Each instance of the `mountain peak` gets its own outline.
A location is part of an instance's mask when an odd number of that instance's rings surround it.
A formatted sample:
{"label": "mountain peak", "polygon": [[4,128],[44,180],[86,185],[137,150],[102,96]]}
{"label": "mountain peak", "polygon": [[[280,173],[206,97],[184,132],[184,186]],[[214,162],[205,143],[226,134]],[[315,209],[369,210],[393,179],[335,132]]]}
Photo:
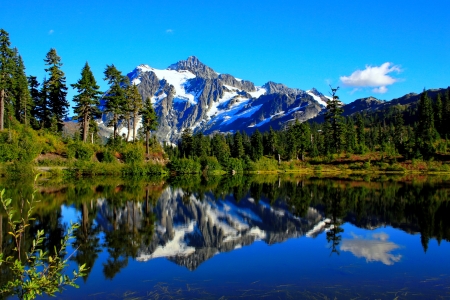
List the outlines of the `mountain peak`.
{"label": "mountain peak", "polygon": [[171,65],[166,69],[179,71],[182,70],[186,70],[191,72],[195,75],[203,78],[210,79],[217,78],[218,74],[211,68],[202,63],[196,56],[189,56],[186,60],[182,60],[177,62],[177,63]]}

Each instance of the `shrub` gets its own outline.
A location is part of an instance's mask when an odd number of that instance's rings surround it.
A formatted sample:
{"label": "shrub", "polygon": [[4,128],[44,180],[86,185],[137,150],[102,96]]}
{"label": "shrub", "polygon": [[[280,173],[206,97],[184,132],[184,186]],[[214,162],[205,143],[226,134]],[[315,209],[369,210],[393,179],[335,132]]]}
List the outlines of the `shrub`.
{"label": "shrub", "polygon": [[144,148],[139,144],[125,144],[120,150],[122,153],[124,161],[128,164],[134,164],[143,162],[144,158]]}
{"label": "shrub", "polygon": [[78,142],[73,142],[68,144],[68,148],[67,152],[68,158],[75,158],[79,160],[86,161],[87,161],[91,160],[94,153],[93,149],[92,144],[87,144],[82,142],[76,141]]}
{"label": "shrub", "polygon": [[181,159],[176,159],[172,161],[168,164],[168,167],[170,171],[182,174],[196,173],[200,173],[201,167],[200,163],[199,162],[192,159],[188,159],[185,158]]}
{"label": "shrub", "polygon": [[201,169],[204,171],[209,172],[214,171],[218,171],[222,170],[222,166],[221,165],[218,161],[216,157],[204,157],[200,158]]}

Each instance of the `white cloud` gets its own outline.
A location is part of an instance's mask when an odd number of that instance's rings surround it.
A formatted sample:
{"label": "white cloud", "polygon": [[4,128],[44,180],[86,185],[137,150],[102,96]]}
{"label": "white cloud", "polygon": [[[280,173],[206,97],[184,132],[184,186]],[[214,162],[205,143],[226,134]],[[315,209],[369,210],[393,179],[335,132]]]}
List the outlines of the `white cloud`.
{"label": "white cloud", "polygon": [[400,248],[400,246],[392,242],[388,242],[389,235],[382,233],[378,234],[373,234],[371,239],[364,239],[360,237],[354,235],[352,240],[348,239],[344,239],[340,247],[341,251],[348,251],[357,257],[364,257],[367,262],[379,261],[386,265],[392,265],[396,262],[400,261],[402,255],[396,255],[389,253],[396,249]]}
{"label": "white cloud", "polygon": [[374,93],[386,93],[387,91],[387,90],[386,86],[383,86],[375,88],[372,90]]}
{"label": "white cloud", "polygon": [[54,31],[52,28],[51,30],[49,30],[48,34],[51,35],[55,32]]}
{"label": "white cloud", "polygon": [[172,29],[168,29],[167,28],[166,33],[171,34],[173,33],[173,30]]}
{"label": "white cloud", "polygon": [[340,79],[343,84],[350,87],[371,87],[375,88],[372,91],[376,93],[387,93],[387,86],[393,84],[399,80],[390,76],[389,73],[396,72],[398,73],[402,71],[399,66],[393,64],[388,61],[380,66],[368,66],[363,70],[357,70],[349,76],[341,76]]}

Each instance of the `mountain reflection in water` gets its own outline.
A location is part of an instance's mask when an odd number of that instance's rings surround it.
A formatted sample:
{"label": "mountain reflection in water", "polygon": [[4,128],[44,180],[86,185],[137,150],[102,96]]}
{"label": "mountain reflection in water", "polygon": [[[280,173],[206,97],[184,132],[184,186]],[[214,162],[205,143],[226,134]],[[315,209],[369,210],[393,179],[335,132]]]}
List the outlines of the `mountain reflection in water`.
{"label": "mountain reflection in water", "polygon": [[[434,256],[449,259],[436,249],[448,249],[450,237],[450,223],[449,186],[446,180],[435,178],[415,181],[407,178],[403,181],[374,181],[310,178],[294,178],[232,176],[234,177],[180,177],[154,181],[98,179],[58,182],[44,181],[38,186],[36,220],[27,230],[25,245],[29,245],[36,231],[43,229],[49,234],[43,250],[51,250],[61,238],[70,220],[79,222],[81,226],[75,233],[73,248],[79,248],[71,260],[74,265],[86,264],[89,269],[82,286],[74,295],[84,297],[86,293],[98,293],[95,283],[104,280],[125,280],[128,286],[138,284],[144,268],[160,266],[151,273],[159,280],[169,280],[179,288],[169,277],[174,275],[187,281],[205,274],[220,282],[220,274],[245,272],[236,278],[244,290],[253,282],[264,282],[263,290],[275,283],[282,286],[288,281],[297,290],[312,290],[326,284],[348,286],[370,275],[366,282],[375,282],[411,271],[413,257],[417,257],[413,264],[437,265],[408,276],[446,276],[444,270],[438,267],[447,265],[433,260]],[[17,196],[29,197],[34,187],[31,182],[0,182],[0,188],[7,187],[5,198]],[[0,236],[2,252],[6,255],[13,252],[5,218],[0,214],[1,228]],[[362,284],[345,295],[350,296],[367,291]],[[3,264],[1,270],[0,285],[8,279],[8,271]],[[433,246],[433,256],[426,254],[431,240],[435,240],[440,247]],[[233,292],[225,284],[223,292],[238,297],[237,289]],[[324,269],[330,274],[346,271],[340,276],[324,276]],[[216,295],[218,287],[207,286],[209,293]],[[347,271],[347,266],[358,265],[359,271]],[[403,275],[399,276],[397,289],[404,284]],[[260,256],[266,258],[255,265],[250,264]],[[220,270],[206,272],[217,263]],[[142,292],[148,288],[144,285],[135,288]],[[141,274],[131,271],[137,268],[142,269]],[[391,269],[396,272],[383,271],[380,267]],[[219,253],[227,253],[231,255],[216,257]],[[171,274],[164,274],[164,269],[171,270]],[[226,261],[233,256],[237,261]],[[182,270],[196,271],[185,274]],[[416,252],[417,247],[422,248],[421,253]],[[421,288],[411,283],[412,288]],[[326,297],[337,295],[331,292]],[[120,293],[119,285],[114,287]]]}

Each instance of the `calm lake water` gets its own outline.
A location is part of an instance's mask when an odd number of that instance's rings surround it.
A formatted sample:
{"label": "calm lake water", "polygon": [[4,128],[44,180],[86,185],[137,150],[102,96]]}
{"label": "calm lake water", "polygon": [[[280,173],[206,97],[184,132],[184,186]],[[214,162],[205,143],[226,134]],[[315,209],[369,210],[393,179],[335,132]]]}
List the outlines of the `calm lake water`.
{"label": "calm lake water", "polygon": [[[98,178],[64,182],[41,181],[37,188],[37,219],[29,231],[28,237],[41,228],[49,233],[46,247],[52,248],[61,239],[70,221],[81,223],[72,247],[79,247],[71,260],[69,271],[84,263],[89,267],[88,275],[77,282],[81,288],[69,288],[57,297],[63,299],[333,299],[431,299],[450,298],[450,182],[447,178],[432,177],[343,179],[305,178],[267,176],[259,177],[234,176],[230,177],[183,177],[147,180],[119,180],[108,178]],[[29,197],[33,189],[32,181],[0,181],[0,189],[6,187],[9,198]],[[5,219],[3,215],[1,232],[2,252],[11,252]],[[7,272],[3,268],[0,279],[2,283],[7,279]]]}

